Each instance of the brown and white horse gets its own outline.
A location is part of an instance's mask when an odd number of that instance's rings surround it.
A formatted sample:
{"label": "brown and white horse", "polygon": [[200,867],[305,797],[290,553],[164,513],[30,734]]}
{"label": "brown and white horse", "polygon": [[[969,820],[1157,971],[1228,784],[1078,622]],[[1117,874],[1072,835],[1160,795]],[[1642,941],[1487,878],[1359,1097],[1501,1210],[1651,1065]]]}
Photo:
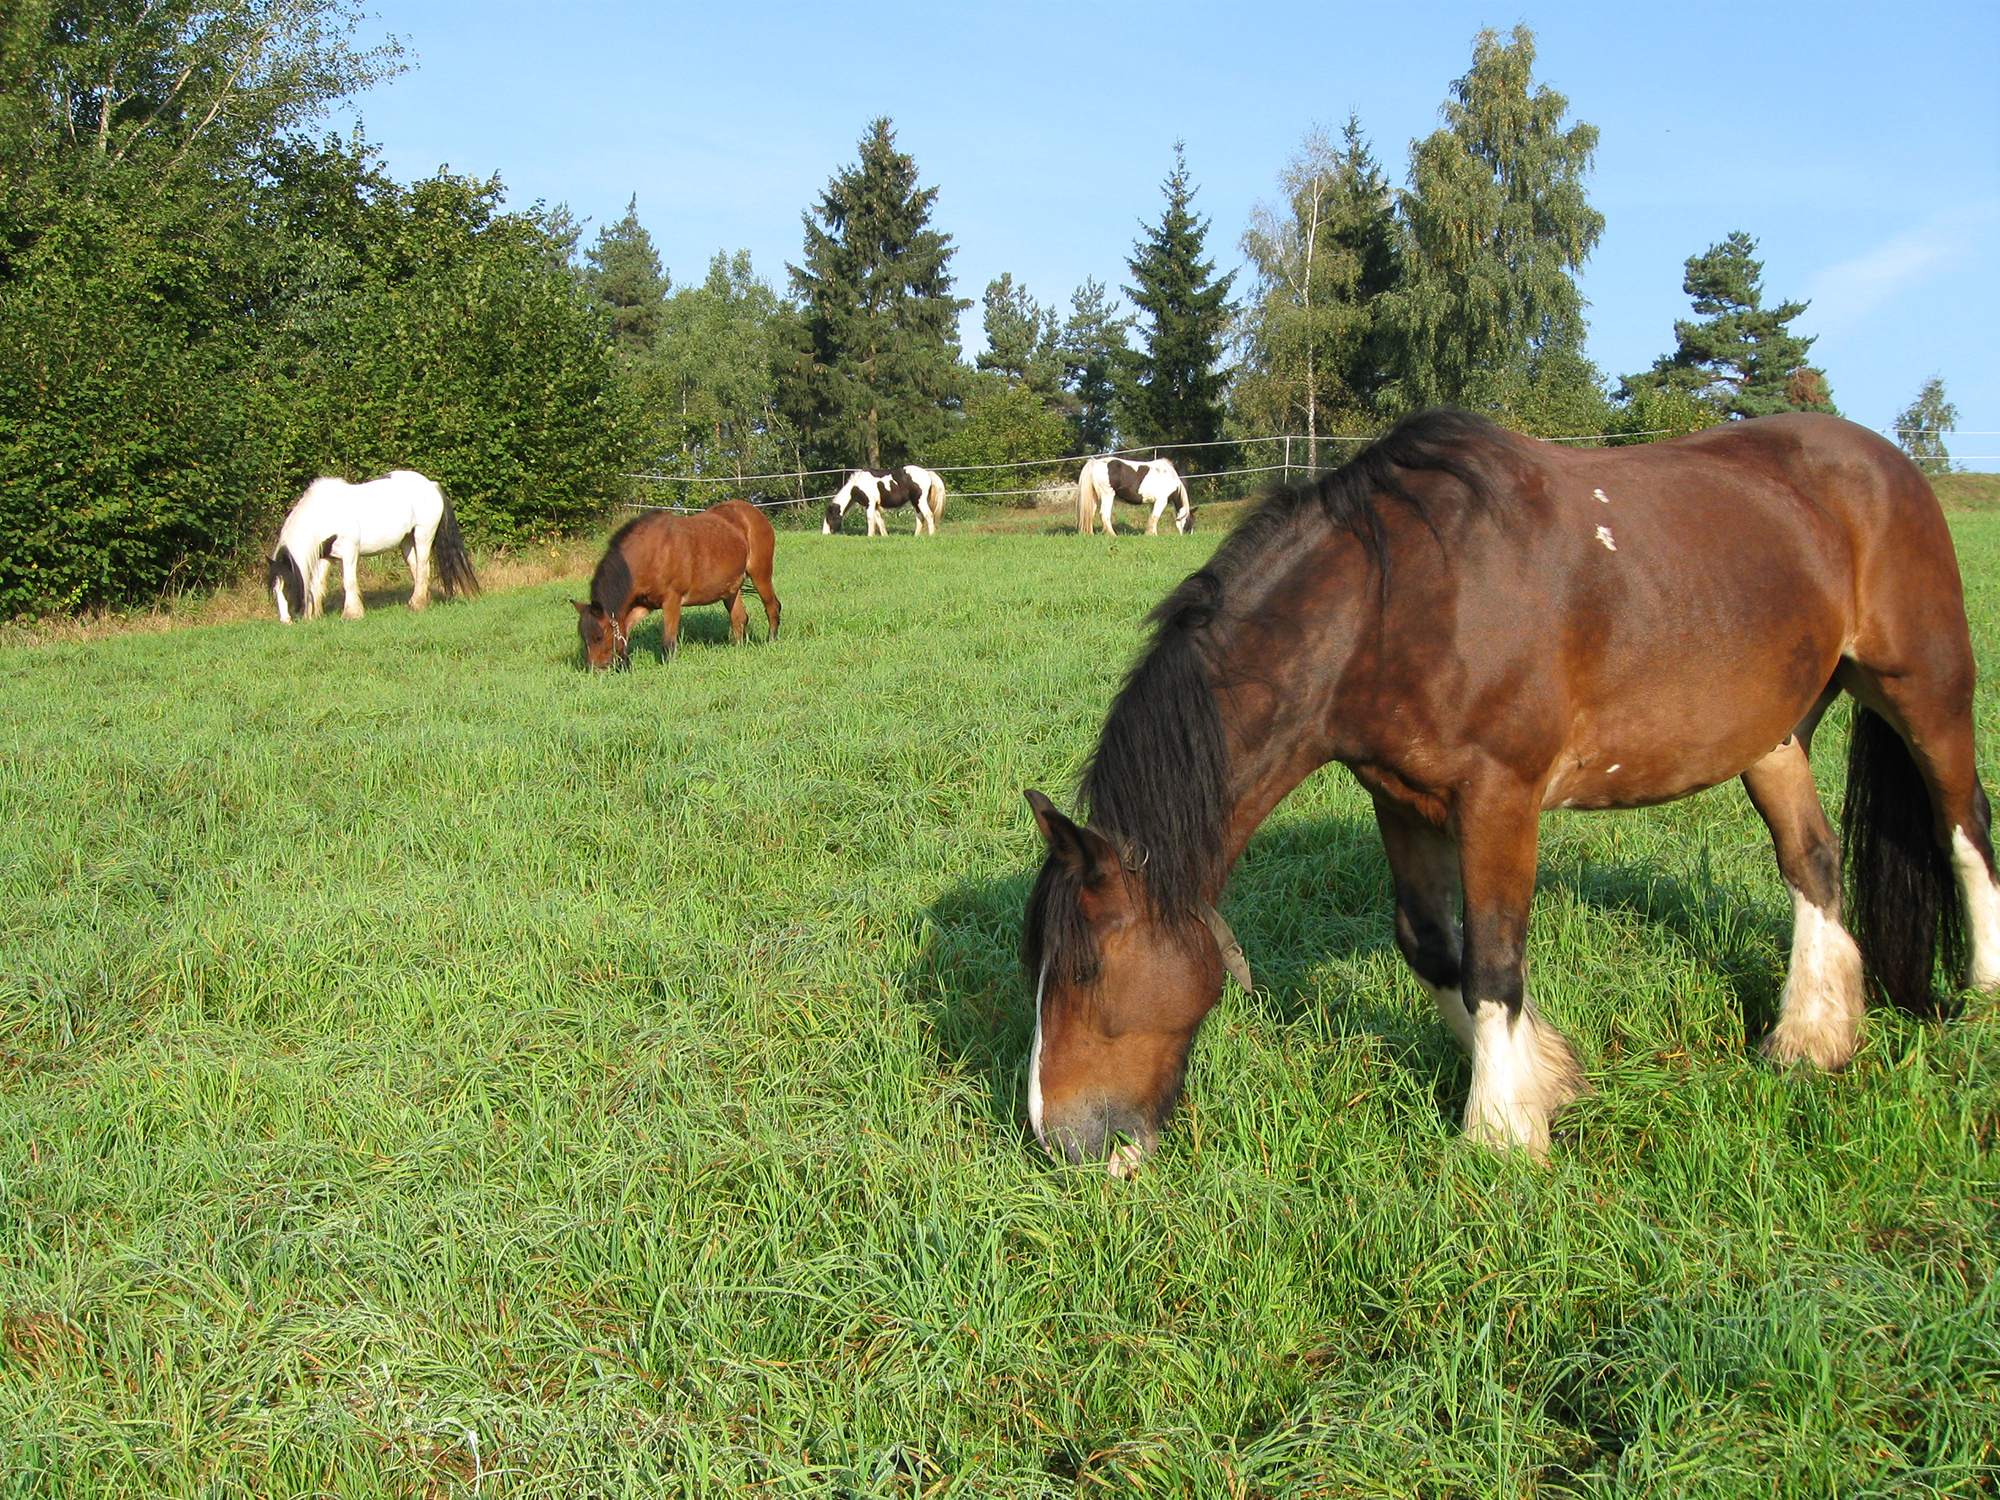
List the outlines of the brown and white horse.
{"label": "brown and white horse", "polygon": [[916,520],[915,535],[923,535],[927,526],[933,536],[947,496],[944,482],[937,473],[914,465],[904,465],[891,470],[855,469],[829,500],[823,520],[823,534],[838,533],[848,507],[857,502],[866,505],[867,535],[889,534],[882,510],[912,506]]}
{"label": "brown and white horse", "polygon": [[1144,461],[1100,457],[1087,460],[1078,476],[1077,530],[1087,536],[1100,517],[1106,535],[1113,535],[1113,501],[1152,507],[1145,534],[1156,535],[1160,519],[1169,502],[1176,504],[1175,527],[1183,535],[1191,530],[1193,512],[1186,485],[1171,460],[1162,458]]}
{"label": "brown and white horse", "polygon": [[663,655],[670,661],[677,649],[680,615],[684,606],[723,602],[729,613],[732,643],[744,641],[748,617],[739,595],[746,580],[754,583],[765,610],[771,639],[778,635],[782,609],[771,578],[776,536],[768,518],[755,504],[730,499],[689,517],[662,510],[645,512],[615,533],[594,573],[590,601],[574,601],[587,664],[591,669],[630,665],[630,631],[649,610],[661,610]]}
{"label": "brown and white horse", "polygon": [[[1474,1066],[1464,1128],[1477,1141],[1546,1152],[1551,1114],[1584,1087],[1572,1050],[1528,1000],[1522,961],[1545,808],[1622,809],[1665,802],[1738,776],[1770,831],[1796,914],[1790,962],[1768,1056],[1834,1070],[1850,1059],[1870,991],[1916,1013],[1935,1014],[1934,968],[1984,991],[2000,987],[2000,906],[1986,798],[1974,771],[1972,651],[1952,543],[1936,500],[1918,469],[1879,436],[1830,416],[1788,415],[1725,424],[1669,443],[1576,452],[1545,445],[1459,411],[1412,416],[1332,475],[1269,496],[1152,615],[1157,632],[1114,701],[1081,788],[1082,823],[1028,794],[1048,851],[1026,913],[1023,950],[1038,1005],[1028,1113],[1049,1149],[1128,1173],[1153,1145],[1177,1095],[1194,1031],[1218,999],[1226,964],[1248,979],[1214,904],[1254,828],[1315,767],[1341,761],[1369,791],[1394,882],[1396,942]],[[1843,690],[1856,699],[1843,827],[1855,905],[1843,922],[1840,846],[1814,790],[1807,748],[1822,715]]]}

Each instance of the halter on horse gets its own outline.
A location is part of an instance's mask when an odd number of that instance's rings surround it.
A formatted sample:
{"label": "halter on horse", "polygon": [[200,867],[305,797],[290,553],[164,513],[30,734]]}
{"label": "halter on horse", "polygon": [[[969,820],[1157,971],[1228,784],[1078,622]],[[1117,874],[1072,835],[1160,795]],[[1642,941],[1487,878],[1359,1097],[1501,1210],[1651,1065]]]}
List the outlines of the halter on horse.
{"label": "halter on horse", "polygon": [[823,534],[838,533],[846,510],[854,503],[866,503],[867,535],[889,534],[882,510],[912,505],[916,519],[915,535],[923,535],[927,523],[931,534],[935,535],[946,497],[944,481],[935,472],[913,465],[904,465],[892,470],[858,469],[852,472],[827,503],[823,524]]}
{"label": "halter on horse", "polygon": [[[1935,1014],[1934,969],[1985,991],[2000,988],[2000,905],[1986,799],[1974,768],[1972,652],[1950,535],[1923,475],[1880,436],[1830,416],[1790,415],[1736,422],[1653,445],[1572,452],[1537,442],[1460,411],[1410,417],[1335,473],[1268,497],[1152,615],[1156,634],[1113,703],[1081,789],[1083,823],[1029,794],[1048,852],[1026,912],[1024,955],[1038,998],[1028,1111],[1047,1147],[1127,1174],[1152,1147],[1178,1093],[1192,1036],[1221,993],[1228,931],[1210,921],[1230,870],[1275,804],[1317,767],[1338,760],[1369,790],[1394,883],[1396,943],[1474,1066],[1464,1128],[1474,1140],[1546,1152],[1550,1115],[1585,1087],[1569,1045],[1529,1001],[1522,964],[1544,808],[1625,809],[1669,801],[1739,775],[1770,833],[1796,915],[1790,965],[1766,1055],[1834,1070],[1851,1058],[1869,991],[1917,1014]],[[1856,699],[1843,826],[1855,906],[1843,927],[1840,848],[1815,791],[1807,750],[1823,713],[1843,690]]]}
{"label": "halter on horse", "polygon": [[1169,503],[1176,502],[1175,527],[1183,535],[1192,529],[1192,508],[1186,486],[1171,460],[1161,458],[1140,462],[1112,457],[1087,459],[1078,478],[1077,527],[1080,534],[1089,534],[1100,517],[1106,535],[1113,535],[1113,500],[1135,505],[1151,505],[1151,512],[1145,533],[1156,535],[1160,517]]}
{"label": "halter on horse", "polygon": [[771,640],[778,634],[782,609],[771,578],[776,535],[767,516],[748,501],[728,500],[690,517],[659,510],[646,512],[615,532],[593,575],[590,601],[574,601],[587,664],[592,668],[629,665],[631,628],[651,609],[663,612],[662,653],[671,660],[677,646],[682,607],[723,601],[729,612],[733,644],[745,639],[748,617],[739,595],[746,580],[753,582],[765,608]]}
{"label": "halter on horse", "polygon": [[478,593],[478,584],[450,505],[436,484],[415,471],[398,470],[375,480],[355,485],[337,477],[314,480],[288,514],[268,565],[267,582],[282,622],[321,616],[330,561],[338,559],[343,567],[343,618],[360,618],[364,612],[357,577],[357,558],[401,549],[414,579],[410,608],[423,609],[429,600],[433,564],[443,594]]}

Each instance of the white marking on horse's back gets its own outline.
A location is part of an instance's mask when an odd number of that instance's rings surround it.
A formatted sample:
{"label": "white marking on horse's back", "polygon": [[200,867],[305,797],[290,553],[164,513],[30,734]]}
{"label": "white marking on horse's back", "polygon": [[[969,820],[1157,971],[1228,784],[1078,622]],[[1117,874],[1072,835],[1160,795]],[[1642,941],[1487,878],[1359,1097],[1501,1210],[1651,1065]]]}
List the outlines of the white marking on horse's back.
{"label": "white marking on horse's back", "polygon": [[1616,552],[1617,548],[1613,535],[1607,527],[1601,525],[1596,528],[1596,538],[1607,550]]}
{"label": "white marking on horse's back", "polygon": [[1987,992],[2000,987],[2000,895],[1984,860],[1961,826],[1953,828],[1952,861],[1965,906],[1966,924],[1973,943],[1966,981],[1970,987]]}
{"label": "white marking on horse's back", "polygon": [[1610,499],[1601,488],[1592,490],[1594,497],[1600,502],[1608,504]]}
{"label": "white marking on horse's back", "polygon": [[1622,763],[1615,763],[1606,768],[1605,774],[1609,775],[1618,771],[1621,769]]}

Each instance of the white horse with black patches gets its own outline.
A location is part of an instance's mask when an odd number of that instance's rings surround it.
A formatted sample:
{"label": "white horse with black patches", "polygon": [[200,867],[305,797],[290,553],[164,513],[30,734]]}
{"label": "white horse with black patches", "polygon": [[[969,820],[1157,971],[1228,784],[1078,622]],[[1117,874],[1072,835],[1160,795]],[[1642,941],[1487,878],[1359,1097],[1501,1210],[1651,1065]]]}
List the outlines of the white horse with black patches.
{"label": "white horse with black patches", "polygon": [[827,503],[823,527],[825,535],[838,532],[847,509],[856,502],[866,505],[867,535],[889,534],[882,510],[912,506],[916,519],[915,534],[922,535],[927,527],[934,536],[946,499],[945,483],[937,473],[915,465],[904,465],[891,470],[855,469]]}
{"label": "white horse with black patches", "polygon": [[1192,529],[1192,508],[1186,485],[1171,460],[1163,458],[1144,461],[1100,457],[1087,460],[1078,476],[1077,527],[1080,534],[1091,534],[1095,522],[1100,518],[1106,535],[1113,535],[1113,501],[1152,507],[1145,534],[1156,535],[1159,521],[1169,503],[1176,503],[1175,528],[1183,535]]}
{"label": "white horse with black patches", "polygon": [[321,616],[331,561],[341,562],[344,588],[343,618],[360,618],[364,612],[356,575],[359,557],[401,550],[414,578],[410,607],[421,610],[428,603],[433,577],[445,595],[478,592],[478,584],[450,504],[435,482],[414,471],[400,470],[358,485],[333,476],[315,480],[288,513],[269,563],[267,580],[282,623]]}

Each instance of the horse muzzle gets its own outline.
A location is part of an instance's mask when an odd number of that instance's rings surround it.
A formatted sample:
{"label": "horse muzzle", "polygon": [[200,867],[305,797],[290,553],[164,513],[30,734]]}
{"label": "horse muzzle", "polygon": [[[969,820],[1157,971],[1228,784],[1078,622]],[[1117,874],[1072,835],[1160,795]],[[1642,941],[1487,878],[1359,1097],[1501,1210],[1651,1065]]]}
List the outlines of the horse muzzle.
{"label": "horse muzzle", "polygon": [[1158,1144],[1158,1124],[1140,1107],[1101,1095],[1046,1114],[1038,1136],[1044,1148],[1075,1166],[1102,1164],[1111,1177],[1132,1178]]}

